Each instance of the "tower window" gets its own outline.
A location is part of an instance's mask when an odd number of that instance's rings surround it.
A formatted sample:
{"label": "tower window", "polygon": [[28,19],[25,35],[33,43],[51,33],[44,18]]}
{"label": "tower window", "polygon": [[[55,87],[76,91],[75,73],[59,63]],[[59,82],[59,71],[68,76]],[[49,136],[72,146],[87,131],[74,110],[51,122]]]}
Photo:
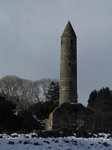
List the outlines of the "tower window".
{"label": "tower window", "polygon": [[62,39],[61,41],[61,46],[62,44]]}

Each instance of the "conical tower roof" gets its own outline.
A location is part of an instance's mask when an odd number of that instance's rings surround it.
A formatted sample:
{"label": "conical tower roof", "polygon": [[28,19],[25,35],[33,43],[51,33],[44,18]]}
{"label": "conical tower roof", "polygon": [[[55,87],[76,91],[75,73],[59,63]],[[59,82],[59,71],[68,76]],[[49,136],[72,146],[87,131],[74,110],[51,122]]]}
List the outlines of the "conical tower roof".
{"label": "conical tower roof", "polygon": [[69,20],[68,22],[61,37],[76,37],[76,35],[72,26]]}

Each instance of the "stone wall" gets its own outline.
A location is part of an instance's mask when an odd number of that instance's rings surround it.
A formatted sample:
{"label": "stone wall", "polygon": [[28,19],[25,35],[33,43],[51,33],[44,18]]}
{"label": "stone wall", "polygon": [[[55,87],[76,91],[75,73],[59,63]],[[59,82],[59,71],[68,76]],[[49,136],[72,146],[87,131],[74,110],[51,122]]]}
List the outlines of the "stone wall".
{"label": "stone wall", "polygon": [[50,130],[66,128],[72,128],[76,127],[85,128],[91,127],[93,125],[92,122],[93,115],[92,111],[86,108],[81,104],[75,104],[65,103],[61,105],[54,109],[54,111],[49,115],[49,119],[45,120],[44,123],[45,121],[45,126],[46,130]]}

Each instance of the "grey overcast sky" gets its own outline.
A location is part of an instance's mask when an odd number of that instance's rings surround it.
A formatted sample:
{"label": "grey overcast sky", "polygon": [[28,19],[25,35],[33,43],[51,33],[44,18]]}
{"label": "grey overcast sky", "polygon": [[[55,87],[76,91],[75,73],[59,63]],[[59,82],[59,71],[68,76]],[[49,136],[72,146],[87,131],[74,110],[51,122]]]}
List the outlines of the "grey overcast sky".
{"label": "grey overcast sky", "polygon": [[99,89],[103,87],[108,86],[112,89],[112,0],[0,0],[0,78],[7,75],[16,75],[20,77],[33,80],[37,80],[43,78],[55,78],[59,79],[60,65],[60,37],[69,19],[77,35],[78,43],[78,97],[79,97],[78,101],[86,105],[90,92],[94,89]]}

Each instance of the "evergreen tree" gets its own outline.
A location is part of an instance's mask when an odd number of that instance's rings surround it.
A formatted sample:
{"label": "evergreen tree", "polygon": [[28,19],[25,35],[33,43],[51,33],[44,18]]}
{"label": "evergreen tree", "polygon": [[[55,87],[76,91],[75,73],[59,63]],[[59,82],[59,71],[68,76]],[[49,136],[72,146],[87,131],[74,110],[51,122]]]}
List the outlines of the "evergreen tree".
{"label": "evergreen tree", "polygon": [[88,107],[90,107],[94,108],[96,104],[98,92],[95,90],[91,92],[89,96],[88,105]]}
{"label": "evergreen tree", "polygon": [[88,103],[88,107],[90,107],[98,111],[104,111],[102,112],[107,111],[112,111],[112,93],[108,87],[104,88],[103,88],[98,91],[95,90],[91,92],[89,98]]}
{"label": "evergreen tree", "polygon": [[47,93],[47,101],[58,101],[59,99],[59,83],[57,82],[51,82]]}

